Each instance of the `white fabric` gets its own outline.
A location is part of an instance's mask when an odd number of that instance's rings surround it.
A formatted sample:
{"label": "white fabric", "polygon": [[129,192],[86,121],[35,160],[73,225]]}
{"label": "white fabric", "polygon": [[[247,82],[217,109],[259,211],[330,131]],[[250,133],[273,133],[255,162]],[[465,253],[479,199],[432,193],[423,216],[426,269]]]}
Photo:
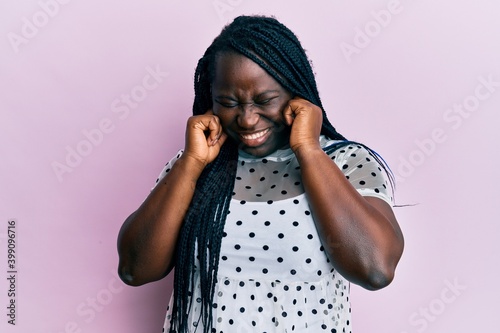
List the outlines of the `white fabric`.
{"label": "white fabric", "polygon": [[[351,332],[351,312],[349,300],[349,282],[334,270],[321,245],[301,182],[300,168],[293,152],[286,148],[264,158],[256,158],[240,152],[234,191],[225,226],[221,248],[217,283],[215,293],[213,315],[216,332]],[[376,196],[392,204],[388,183],[380,166],[365,148],[353,144],[333,152],[330,156],[362,195]],[[199,302],[195,301],[190,312],[189,321],[194,332],[200,317]],[[181,154],[182,150],[165,167],[159,178],[163,178]],[[168,332],[172,306],[172,298],[165,321],[164,332]],[[335,142],[321,137],[321,145],[325,147]],[[197,288],[193,294],[196,301],[201,296]],[[199,287],[199,276],[195,275],[195,286]]]}

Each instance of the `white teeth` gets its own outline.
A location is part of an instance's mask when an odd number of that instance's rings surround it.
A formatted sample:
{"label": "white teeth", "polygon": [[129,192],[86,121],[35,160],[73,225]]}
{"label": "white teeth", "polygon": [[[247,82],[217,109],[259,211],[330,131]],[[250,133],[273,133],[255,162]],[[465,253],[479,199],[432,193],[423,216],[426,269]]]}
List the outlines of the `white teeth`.
{"label": "white teeth", "polygon": [[268,128],[264,130],[253,134],[247,135],[243,135],[242,133],[241,137],[246,140],[253,140],[261,137],[265,135],[269,130],[269,128]]}

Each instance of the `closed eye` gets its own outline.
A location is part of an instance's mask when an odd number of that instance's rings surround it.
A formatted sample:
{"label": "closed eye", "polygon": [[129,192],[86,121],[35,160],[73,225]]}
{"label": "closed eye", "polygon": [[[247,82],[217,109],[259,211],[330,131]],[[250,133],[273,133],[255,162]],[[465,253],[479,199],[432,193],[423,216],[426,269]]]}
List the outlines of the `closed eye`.
{"label": "closed eye", "polygon": [[269,106],[273,100],[279,97],[280,96],[275,96],[270,98],[258,100],[253,102],[254,103],[238,103],[235,101],[230,100],[226,101],[222,101],[215,98],[215,102],[225,108],[234,108],[244,104],[253,104],[256,106],[260,106],[262,107]]}
{"label": "closed eye", "polygon": [[268,100],[258,101],[254,103],[255,105],[264,106],[269,104],[271,100],[272,99],[266,99]]}
{"label": "closed eye", "polygon": [[223,102],[216,100],[215,101],[215,102],[223,107],[228,108],[234,108],[238,106],[240,104],[236,103],[227,102]]}
{"label": "closed eye", "polygon": [[278,98],[278,96],[274,96],[276,97],[273,97],[266,99],[255,101],[255,105],[263,106],[268,105],[272,102],[271,101],[277,98]]}

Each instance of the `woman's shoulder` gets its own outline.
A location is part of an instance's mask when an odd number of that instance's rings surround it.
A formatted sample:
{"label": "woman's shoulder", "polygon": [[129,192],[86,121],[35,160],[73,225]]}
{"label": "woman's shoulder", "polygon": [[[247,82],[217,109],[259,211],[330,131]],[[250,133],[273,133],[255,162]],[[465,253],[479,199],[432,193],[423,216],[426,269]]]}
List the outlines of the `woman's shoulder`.
{"label": "woman's shoulder", "polygon": [[392,174],[388,166],[381,156],[373,150],[361,143],[351,141],[335,140],[331,140],[326,137],[322,139],[322,147],[325,151],[336,164],[353,186],[361,195],[378,197],[391,204],[393,203],[392,180]]}
{"label": "woman's shoulder", "polygon": [[184,151],[183,149],[179,149],[175,155],[175,156],[170,159],[164,166],[161,171],[156,180],[155,185],[159,183],[170,171],[172,167],[175,163],[182,155]]}

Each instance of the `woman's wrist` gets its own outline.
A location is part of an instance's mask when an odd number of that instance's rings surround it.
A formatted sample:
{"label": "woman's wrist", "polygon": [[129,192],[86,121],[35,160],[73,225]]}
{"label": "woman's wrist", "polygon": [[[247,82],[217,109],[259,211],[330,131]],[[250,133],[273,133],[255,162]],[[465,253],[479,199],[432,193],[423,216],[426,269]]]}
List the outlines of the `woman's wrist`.
{"label": "woman's wrist", "polygon": [[185,172],[193,177],[193,180],[196,182],[206,166],[206,164],[196,158],[191,156],[188,154],[184,153],[174,165],[174,168],[177,164],[179,168],[180,168]]}
{"label": "woman's wrist", "polygon": [[301,164],[305,161],[312,159],[314,162],[314,159],[319,157],[320,156],[325,154],[320,145],[318,141],[314,143],[306,144],[302,144],[293,148],[292,149],[297,158],[299,162],[299,164]]}

